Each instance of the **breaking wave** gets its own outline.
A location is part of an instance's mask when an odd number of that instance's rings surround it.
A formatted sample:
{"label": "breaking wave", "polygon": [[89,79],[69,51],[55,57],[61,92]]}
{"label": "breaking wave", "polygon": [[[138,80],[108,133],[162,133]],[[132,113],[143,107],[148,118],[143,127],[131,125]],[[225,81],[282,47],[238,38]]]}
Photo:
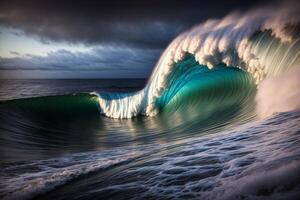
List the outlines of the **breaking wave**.
{"label": "breaking wave", "polygon": [[[299,12],[299,4],[284,4],[276,7],[272,6],[252,10],[245,13],[235,12],[219,20],[209,20],[181,34],[173,40],[162,54],[156,65],[152,74],[145,88],[139,92],[127,94],[121,93],[92,93],[99,96],[99,106],[101,113],[108,117],[115,118],[131,118],[140,115],[153,116],[160,112],[173,97],[185,87],[186,92],[190,82],[197,74],[210,76],[214,73],[207,73],[207,70],[211,70],[220,66],[235,68],[250,73],[254,79],[257,86],[264,78],[280,74],[300,64],[300,41],[296,30],[299,25],[298,10]],[[170,96],[163,104],[160,100],[162,96]],[[186,62],[188,58],[192,58],[197,62],[192,64]],[[172,87],[173,94],[165,95],[170,91]]]}

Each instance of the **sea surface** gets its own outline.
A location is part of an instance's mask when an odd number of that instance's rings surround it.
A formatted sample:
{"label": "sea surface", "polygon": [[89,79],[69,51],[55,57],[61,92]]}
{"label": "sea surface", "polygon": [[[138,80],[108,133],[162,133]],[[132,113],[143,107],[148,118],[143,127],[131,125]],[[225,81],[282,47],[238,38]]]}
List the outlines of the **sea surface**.
{"label": "sea surface", "polygon": [[[145,199],[246,200],[252,199],[257,200],[298,200],[300,196],[300,63],[299,5],[292,1],[275,6],[256,8],[248,12],[234,12],[221,19],[210,19],[180,34],[165,48],[153,69],[152,73],[147,79],[63,80],[0,80],[0,199],[116,199]],[[112,66],[123,61],[117,55],[113,55]],[[122,71],[114,70],[115,76],[122,75]],[[137,59],[143,68],[143,57]]]}
{"label": "sea surface", "polygon": [[[300,110],[275,114],[263,120],[256,118],[252,101],[256,91],[255,87],[251,87],[240,84],[236,85],[236,81],[251,81],[246,74],[234,70],[230,72],[230,80],[222,79],[220,86],[213,86],[217,92],[210,95],[209,99],[197,96],[201,103],[193,99],[182,108],[175,103],[175,112],[173,107],[154,117],[138,117],[130,119],[117,119],[109,118],[100,113],[97,102],[97,97],[91,92],[102,91],[124,93],[139,91],[147,83],[144,79],[100,80],[1,80],[0,127],[0,199],[171,199],[298,199],[300,191]],[[223,87],[232,95],[225,95],[220,92],[224,89],[219,87]],[[205,116],[197,114],[201,111]],[[212,86],[208,84],[210,91]],[[202,93],[206,90],[201,88]],[[236,79],[233,83],[232,78]]]}

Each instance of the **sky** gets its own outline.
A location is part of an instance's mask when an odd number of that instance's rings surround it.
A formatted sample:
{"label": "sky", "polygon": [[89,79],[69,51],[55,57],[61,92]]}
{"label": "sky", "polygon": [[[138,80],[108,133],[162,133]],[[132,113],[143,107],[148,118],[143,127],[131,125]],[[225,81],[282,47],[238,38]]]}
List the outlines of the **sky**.
{"label": "sky", "polygon": [[150,0],[146,1],[136,0],[83,1],[75,0],[28,0],[24,1],[6,0],[0,0],[0,79],[25,78],[31,79],[80,78],[147,78],[153,69],[161,54],[168,44],[179,34],[189,28],[208,19],[215,18],[220,18],[233,11],[244,11],[261,4],[264,1],[244,0],[231,0],[227,1],[215,0],[204,1],[180,0]]}

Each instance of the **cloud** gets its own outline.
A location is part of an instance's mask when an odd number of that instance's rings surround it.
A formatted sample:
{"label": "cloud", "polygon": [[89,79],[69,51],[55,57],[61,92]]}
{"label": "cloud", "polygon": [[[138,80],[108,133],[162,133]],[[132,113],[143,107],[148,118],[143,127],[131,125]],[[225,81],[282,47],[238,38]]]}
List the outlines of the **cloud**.
{"label": "cloud", "polygon": [[40,1],[30,0],[26,1],[4,0],[0,2],[0,25],[14,28],[22,30],[25,34],[38,37],[45,42],[49,42],[54,41],[58,42],[83,43],[89,45],[102,44],[116,44],[134,47],[153,48],[164,48],[175,36],[188,27],[203,20],[213,17],[220,17],[234,9],[244,9],[258,2],[248,0],[244,1],[240,1],[236,0],[224,3],[222,0],[214,0],[207,2],[189,0],[183,1],[160,1],[156,0],[150,1],[137,1],[133,0],[125,1],[119,1],[111,0],[107,2],[97,1],[72,1],[68,0],[58,1]]}
{"label": "cloud", "polygon": [[146,77],[154,66],[155,60],[159,58],[160,50],[128,48],[120,48],[112,46],[101,46],[92,49],[86,52],[73,52],[65,50],[60,50],[48,53],[46,56],[28,55],[21,57],[18,56],[10,58],[6,58],[0,57],[0,70],[37,70],[60,71],[87,71],[110,72],[116,69],[115,73],[122,77],[122,73],[125,71],[135,74],[140,74],[141,77]]}

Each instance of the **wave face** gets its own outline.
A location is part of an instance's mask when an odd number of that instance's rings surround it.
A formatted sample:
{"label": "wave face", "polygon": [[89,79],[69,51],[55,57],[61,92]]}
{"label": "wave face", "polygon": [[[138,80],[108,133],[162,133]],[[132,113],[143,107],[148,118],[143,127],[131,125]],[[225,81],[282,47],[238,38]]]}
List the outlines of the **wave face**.
{"label": "wave face", "polygon": [[[116,93],[105,94],[99,93],[99,103],[101,112],[105,115],[112,118],[131,118],[140,115],[152,116],[157,114],[171,99],[163,102],[161,99],[167,96],[174,96],[183,89],[188,90],[184,84],[188,82],[196,76],[206,72],[209,69],[213,69],[221,65],[229,67],[234,67],[250,73],[254,79],[257,85],[265,78],[271,76],[280,74],[300,64],[300,42],[298,37],[294,33],[293,29],[298,22],[297,12],[299,5],[294,6],[282,5],[275,9],[271,7],[253,10],[243,14],[237,13],[233,13],[220,20],[209,20],[183,33],[173,40],[163,53],[154,69],[148,83],[144,89],[138,92],[129,94],[114,94]],[[196,60],[199,69],[195,69],[194,63],[192,69],[183,67],[186,61],[186,57],[192,57]],[[174,91],[171,95],[169,90]]]}

